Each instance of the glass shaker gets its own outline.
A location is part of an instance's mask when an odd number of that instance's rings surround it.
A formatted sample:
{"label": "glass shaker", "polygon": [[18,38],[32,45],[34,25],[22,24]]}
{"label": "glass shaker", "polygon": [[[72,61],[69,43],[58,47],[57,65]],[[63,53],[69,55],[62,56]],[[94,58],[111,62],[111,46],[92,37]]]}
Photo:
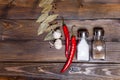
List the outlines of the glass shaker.
{"label": "glass shaker", "polygon": [[94,39],[92,44],[92,48],[93,56],[92,54],[93,58],[93,59],[102,60],[106,59],[105,58],[106,53],[105,49],[106,47],[105,42],[103,38],[104,34],[104,30],[101,28],[95,28],[94,31]]}
{"label": "glass shaker", "polygon": [[85,30],[81,30],[79,31],[79,35],[80,39],[77,45],[77,60],[80,61],[89,61],[89,45],[87,39],[88,33],[86,29]]}

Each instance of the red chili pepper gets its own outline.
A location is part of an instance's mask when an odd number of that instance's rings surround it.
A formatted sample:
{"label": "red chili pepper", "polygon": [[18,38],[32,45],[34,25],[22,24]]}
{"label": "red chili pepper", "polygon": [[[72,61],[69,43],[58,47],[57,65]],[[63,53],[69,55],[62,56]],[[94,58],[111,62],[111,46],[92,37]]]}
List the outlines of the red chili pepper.
{"label": "red chili pepper", "polygon": [[72,36],[71,40],[71,44],[70,55],[67,60],[67,61],[64,66],[62,70],[61,71],[62,74],[66,69],[67,71],[67,69],[70,65],[72,62],[74,55],[76,51],[76,37],[74,36]]}
{"label": "red chili pepper", "polygon": [[65,38],[65,55],[67,59],[69,55],[69,50],[70,38],[69,31],[65,23],[64,24],[64,19],[62,17],[63,21],[63,28],[62,26]]}

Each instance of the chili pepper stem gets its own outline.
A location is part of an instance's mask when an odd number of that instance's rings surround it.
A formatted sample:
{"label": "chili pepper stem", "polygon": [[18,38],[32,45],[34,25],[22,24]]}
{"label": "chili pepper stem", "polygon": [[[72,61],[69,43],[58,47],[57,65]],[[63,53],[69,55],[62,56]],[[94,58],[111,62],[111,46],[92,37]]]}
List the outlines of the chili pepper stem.
{"label": "chili pepper stem", "polygon": [[62,22],[62,26],[66,25],[65,24],[64,19],[61,15]]}
{"label": "chili pepper stem", "polygon": [[77,26],[73,25],[71,29],[72,35],[73,36],[75,36],[73,28]]}

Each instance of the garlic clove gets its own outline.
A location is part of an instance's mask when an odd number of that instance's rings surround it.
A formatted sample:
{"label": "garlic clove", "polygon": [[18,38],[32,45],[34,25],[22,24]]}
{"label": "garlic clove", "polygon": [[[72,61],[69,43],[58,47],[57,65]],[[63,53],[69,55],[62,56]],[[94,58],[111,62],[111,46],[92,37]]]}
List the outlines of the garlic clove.
{"label": "garlic clove", "polygon": [[57,30],[53,32],[53,36],[55,39],[59,39],[61,36],[62,35],[60,30]]}
{"label": "garlic clove", "polygon": [[60,49],[62,48],[62,40],[58,39],[56,39],[54,43],[54,47],[59,50]]}

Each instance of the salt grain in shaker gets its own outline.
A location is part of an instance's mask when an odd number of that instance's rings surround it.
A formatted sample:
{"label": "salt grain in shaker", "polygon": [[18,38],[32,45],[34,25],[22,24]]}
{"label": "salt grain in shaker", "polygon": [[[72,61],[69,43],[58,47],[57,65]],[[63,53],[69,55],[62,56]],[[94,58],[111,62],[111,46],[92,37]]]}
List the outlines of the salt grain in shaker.
{"label": "salt grain in shaker", "polygon": [[77,60],[80,61],[89,61],[89,45],[87,41],[87,37],[88,33],[87,30],[81,30],[80,29],[79,34],[80,39],[77,45]]}

